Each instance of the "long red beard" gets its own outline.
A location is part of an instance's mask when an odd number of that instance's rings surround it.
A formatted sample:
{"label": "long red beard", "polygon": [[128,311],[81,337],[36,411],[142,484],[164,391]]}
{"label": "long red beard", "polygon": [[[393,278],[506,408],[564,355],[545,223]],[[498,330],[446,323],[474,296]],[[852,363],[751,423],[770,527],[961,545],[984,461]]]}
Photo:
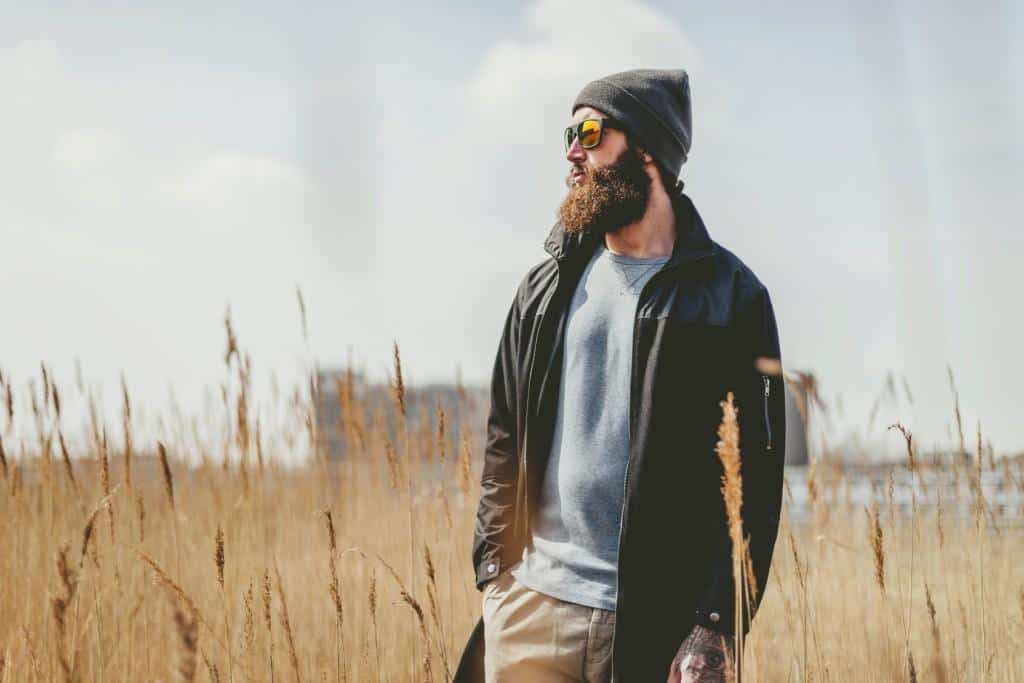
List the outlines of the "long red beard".
{"label": "long red beard", "polygon": [[565,231],[569,233],[592,232],[602,234],[615,231],[628,224],[638,221],[646,211],[651,189],[651,180],[645,171],[642,158],[634,148],[627,146],[616,161],[609,165],[595,169],[587,168],[585,178],[578,184],[570,183],[568,194],[559,207],[558,214]]}

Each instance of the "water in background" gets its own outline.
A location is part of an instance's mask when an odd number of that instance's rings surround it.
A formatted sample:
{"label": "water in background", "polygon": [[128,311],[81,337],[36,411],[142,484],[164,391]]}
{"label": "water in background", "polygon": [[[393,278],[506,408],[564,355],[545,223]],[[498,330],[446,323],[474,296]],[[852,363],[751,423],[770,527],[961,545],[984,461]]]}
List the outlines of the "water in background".
{"label": "water in background", "polygon": [[[840,508],[869,508],[874,500],[882,507],[888,506],[890,477],[892,481],[892,502],[898,514],[910,516],[916,503],[917,514],[934,513],[941,500],[943,516],[951,518],[974,517],[978,488],[975,483],[977,477],[980,481],[980,491],[986,516],[991,524],[1017,526],[1024,523],[1024,459],[1018,457],[1014,460],[1001,460],[978,473],[973,464],[962,466],[919,466],[914,472],[902,465],[831,468],[817,464],[814,475],[818,503]],[[811,467],[804,465],[786,465],[785,476],[788,486],[783,496],[793,522],[805,522],[811,519],[810,493],[808,482]]]}

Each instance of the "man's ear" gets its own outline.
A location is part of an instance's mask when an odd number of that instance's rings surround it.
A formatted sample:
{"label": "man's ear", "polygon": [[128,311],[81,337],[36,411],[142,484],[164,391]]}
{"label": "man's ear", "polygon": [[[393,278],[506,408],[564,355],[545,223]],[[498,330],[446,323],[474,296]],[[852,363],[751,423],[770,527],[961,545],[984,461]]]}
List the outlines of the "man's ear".
{"label": "man's ear", "polygon": [[639,154],[642,160],[646,163],[652,161],[652,157],[645,148],[641,145],[634,143],[634,147]]}

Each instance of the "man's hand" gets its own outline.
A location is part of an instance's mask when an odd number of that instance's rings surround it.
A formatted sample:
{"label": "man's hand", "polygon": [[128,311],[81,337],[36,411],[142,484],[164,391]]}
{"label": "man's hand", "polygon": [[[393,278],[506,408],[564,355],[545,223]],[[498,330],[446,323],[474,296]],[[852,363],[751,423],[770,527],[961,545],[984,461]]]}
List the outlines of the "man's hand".
{"label": "man's hand", "polygon": [[696,625],[681,645],[671,665],[668,677],[668,683],[724,683],[735,680],[732,661],[734,654],[734,637],[724,635],[700,625]]}

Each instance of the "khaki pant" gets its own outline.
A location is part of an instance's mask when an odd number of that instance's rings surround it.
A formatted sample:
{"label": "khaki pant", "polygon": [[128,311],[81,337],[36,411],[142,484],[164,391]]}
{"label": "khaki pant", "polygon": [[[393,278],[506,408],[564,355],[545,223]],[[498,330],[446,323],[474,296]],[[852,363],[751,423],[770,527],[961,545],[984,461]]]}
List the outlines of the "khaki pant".
{"label": "khaki pant", "polygon": [[485,645],[485,676],[487,683],[565,683],[570,682],[611,683],[611,651],[615,612],[567,602],[533,590],[517,582],[508,568],[484,586],[482,599]]}

